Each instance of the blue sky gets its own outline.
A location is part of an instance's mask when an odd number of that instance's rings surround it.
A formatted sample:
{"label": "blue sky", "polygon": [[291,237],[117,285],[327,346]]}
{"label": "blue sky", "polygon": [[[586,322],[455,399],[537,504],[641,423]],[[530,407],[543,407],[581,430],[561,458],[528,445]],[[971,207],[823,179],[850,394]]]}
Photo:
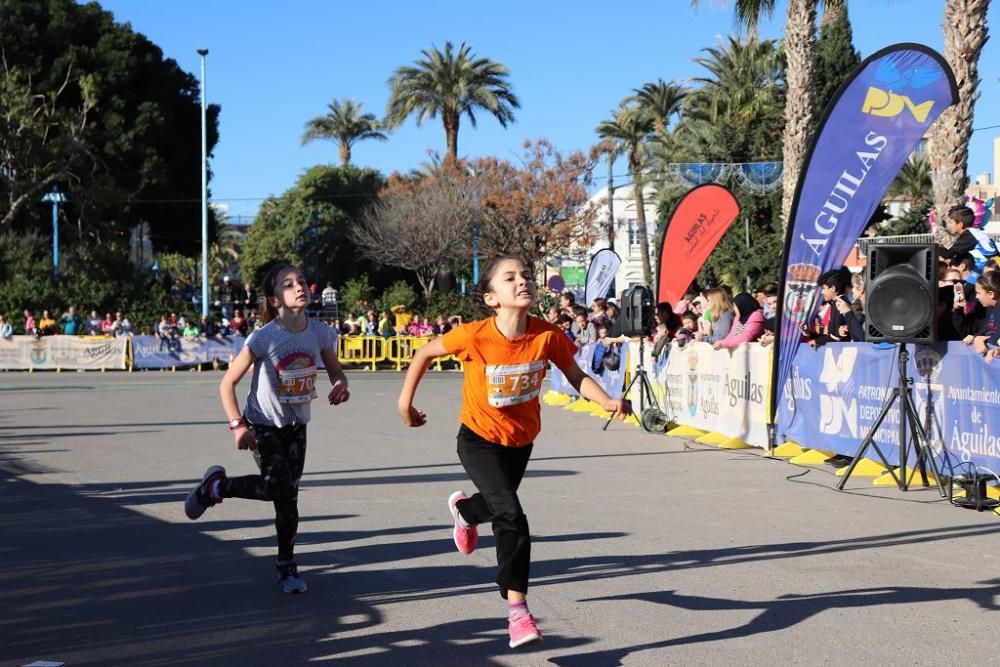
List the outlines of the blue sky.
{"label": "blue sky", "polygon": [[[330,99],[351,97],[381,116],[388,98],[387,80],[396,68],[413,62],[423,49],[449,41],[470,43],[477,54],[506,64],[521,105],[516,122],[505,131],[492,117],[481,116],[477,129],[465,124],[458,135],[460,155],[517,156],[524,139],[546,137],[560,150],[585,149],[595,142],[594,128],[630,91],[648,81],[681,79],[701,74],[692,59],[733,30],[732,10],[720,2],[703,1],[697,10],[686,0],[644,0],[615,11],[614,5],[587,0],[490,3],[459,3],[440,0],[351,3],[345,1],[185,0],[150,2],[140,0],[105,0],[99,4],[157,44],[184,69],[199,75],[198,48],[209,48],[207,86],[209,102],[222,104],[221,137],[213,158],[212,201],[229,203],[231,215],[253,215],[263,197],[285,191],[304,170],[316,164],[337,162],[337,145],[331,141],[299,145],[305,121],[324,112]],[[864,57],[893,42],[918,42],[943,51],[941,26],[944,0],[855,0],[849,4],[855,45]],[[386,172],[410,170],[428,159],[427,150],[444,151],[444,136],[439,120],[418,127],[411,119],[386,141],[356,144],[351,161]],[[975,128],[1000,124],[1000,39],[989,40],[979,61],[982,94],[976,106]],[[992,170],[992,142],[1000,127],[974,133],[970,151],[969,175]],[[786,3],[779,2],[775,17],[761,26],[763,37],[780,37]],[[995,2],[988,15],[995,29],[1000,10]],[[739,159],[770,156],[732,156]]]}

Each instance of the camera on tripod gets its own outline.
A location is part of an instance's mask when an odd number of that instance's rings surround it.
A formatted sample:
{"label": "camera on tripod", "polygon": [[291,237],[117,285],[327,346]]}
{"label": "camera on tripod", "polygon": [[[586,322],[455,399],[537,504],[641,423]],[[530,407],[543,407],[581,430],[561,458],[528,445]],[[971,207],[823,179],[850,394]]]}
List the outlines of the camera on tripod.
{"label": "camera on tripod", "polygon": [[650,335],[655,327],[654,316],[655,308],[653,292],[647,286],[637,285],[627,288],[622,294],[622,299],[620,316],[621,320],[621,334],[630,337],[640,337]]}

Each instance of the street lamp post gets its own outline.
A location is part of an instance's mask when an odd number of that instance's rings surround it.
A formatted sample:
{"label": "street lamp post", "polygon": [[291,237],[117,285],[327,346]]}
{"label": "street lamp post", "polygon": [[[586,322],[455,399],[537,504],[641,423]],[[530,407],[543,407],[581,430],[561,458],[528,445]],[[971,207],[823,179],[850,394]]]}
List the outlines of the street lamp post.
{"label": "street lamp post", "polygon": [[208,214],[207,191],[207,142],[206,119],[206,57],[209,53],[208,49],[197,49],[201,62],[201,80],[200,84],[201,98],[201,202],[202,224],[202,315],[207,317],[209,300],[208,269]]}
{"label": "street lamp post", "polygon": [[59,266],[58,241],[58,204],[66,202],[66,196],[55,188],[51,192],[42,197],[42,201],[51,203],[52,207],[52,218],[53,232],[52,236],[53,250],[53,269],[54,275],[58,276]]}
{"label": "street lamp post", "polygon": [[472,243],[473,251],[472,282],[474,286],[479,284],[479,254],[478,250],[479,240],[479,226],[477,221],[474,221],[472,227]]}

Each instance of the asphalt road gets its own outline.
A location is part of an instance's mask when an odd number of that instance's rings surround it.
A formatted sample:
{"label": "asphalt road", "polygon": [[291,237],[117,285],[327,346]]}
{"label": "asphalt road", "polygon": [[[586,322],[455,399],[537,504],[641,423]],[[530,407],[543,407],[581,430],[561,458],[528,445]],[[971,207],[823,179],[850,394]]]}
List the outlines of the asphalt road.
{"label": "asphalt road", "polygon": [[230,499],[193,523],[183,515],[183,498],[209,464],[219,463],[236,475],[255,471],[249,455],[234,448],[217,397],[218,373],[0,374],[0,665],[50,660],[76,665],[293,665],[334,661],[339,665],[741,665],[997,663],[1000,523],[995,515],[951,508],[928,489],[902,493],[856,478],[839,494],[830,468],[805,469],[752,454],[695,446],[616,423],[605,433],[595,418],[543,405],[543,430],[520,492],[533,532],[532,607],[546,640],[527,651],[507,648],[505,607],[496,592],[493,541],[487,528],[476,553],[463,557],[452,545],[446,497],[457,488],[473,491],[454,453],[461,376],[429,372],[417,396],[430,421],[421,429],[404,429],[394,411],[401,375],[352,373],[352,401],[337,409],[315,402],[303,488],[297,560],[310,591],[297,597],[280,593],[274,573],[273,511],[268,504]]}

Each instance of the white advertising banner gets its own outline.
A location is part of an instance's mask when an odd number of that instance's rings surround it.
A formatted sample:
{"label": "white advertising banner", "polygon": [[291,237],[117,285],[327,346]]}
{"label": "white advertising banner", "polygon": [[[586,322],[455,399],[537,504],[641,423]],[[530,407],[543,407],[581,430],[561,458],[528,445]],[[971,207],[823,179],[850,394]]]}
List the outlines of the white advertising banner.
{"label": "white advertising banner", "polygon": [[[672,347],[666,359],[655,360],[647,359],[644,365],[651,376],[654,392],[660,405],[671,421],[742,440],[751,445],[765,447],[767,443],[767,413],[766,409],[769,362],[768,350],[757,344],[744,344],[734,350],[716,350],[706,343],[690,343],[682,348]],[[637,385],[634,385],[631,398],[634,406],[638,405]],[[632,351],[638,356],[638,345],[633,343]]]}
{"label": "white advertising banner", "polygon": [[108,338],[65,336],[46,336],[36,340],[33,336],[15,336],[11,339],[0,339],[0,369],[11,370],[53,370],[57,369],[78,370],[125,369],[128,340],[124,338]]}
{"label": "white advertising banner", "polygon": [[611,249],[602,249],[596,253],[591,262],[587,272],[584,301],[583,305],[589,308],[595,298],[604,298],[607,294],[613,280],[622,262],[620,256]]}

